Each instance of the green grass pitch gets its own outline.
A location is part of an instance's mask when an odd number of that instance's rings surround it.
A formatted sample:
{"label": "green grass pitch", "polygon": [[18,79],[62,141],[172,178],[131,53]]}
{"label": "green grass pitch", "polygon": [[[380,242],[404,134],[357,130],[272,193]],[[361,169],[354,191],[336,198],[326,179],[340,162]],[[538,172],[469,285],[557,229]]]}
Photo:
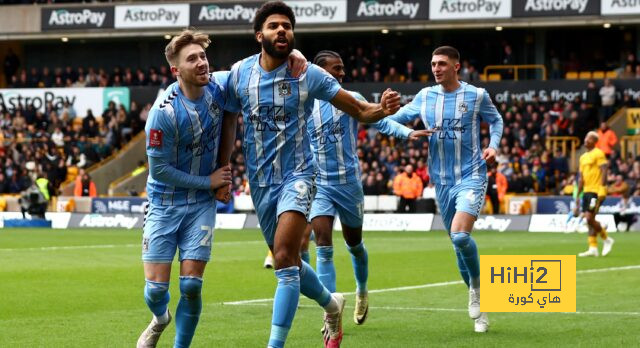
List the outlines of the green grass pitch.
{"label": "green grass pitch", "polygon": [[[369,281],[370,295],[370,317],[364,325],[356,326],[352,319],[354,295],[348,295],[345,315],[343,347],[481,347],[529,346],[534,347],[627,347],[640,345],[640,259],[638,255],[640,233],[612,234],[616,241],[612,253],[606,257],[577,259],[577,313],[491,313],[491,330],[485,334],[476,334],[466,312],[467,288],[460,283],[392,290],[397,288],[455,281],[460,280],[450,242],[444,232],[366,232],[365,238],[370,260]],[[1,229],[0,234],[0,347],[132,347],[151,316],[142,298],[144,282],[140,253],[141,232],[112,229],[39,230],[33,229]],[[269,300],[240,304],[230,302],[272,298],[275,287],[274,273],[261,267],[267,249],[258,230],[216,231],[212,260],[206,271],[203,293],[204,302],[202,315],[193,343],[193,347],[265,347],[268,339],[272,304]],[[586,249],[586,234],[504,232],[475,232],[481,254],[576,254]],[[307,298],[301,300],[286,347],[321,347],[322,342],[320,331],[323,311]],[[355,287],[349,255],[339,233],[335,234],[338,291],[353,292]],[[177,263],[172,278],[170,307],[173,313],[179,297],[177,283]],[[176,327],[172,324],[160,340],[159,347],[172,347]],[[611,269],[598,272],[579,272],[591,269]],[[315,258],[312,246],[312,265]]]}

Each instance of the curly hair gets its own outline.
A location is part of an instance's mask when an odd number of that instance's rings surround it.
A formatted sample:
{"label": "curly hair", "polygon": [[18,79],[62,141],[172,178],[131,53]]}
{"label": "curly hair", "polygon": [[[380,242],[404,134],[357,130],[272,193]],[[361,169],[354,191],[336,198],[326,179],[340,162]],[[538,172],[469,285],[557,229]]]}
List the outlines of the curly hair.
{"label": "curly hair", "polygon": [[261,31],[264,23],[269,16],[275,14],[280,14],[286,16],[290,21],[293,30],[295,27],[295,16],[292,9],[282,1],[271,1],[262,5],[256,13],[253,25],[255,33]]}

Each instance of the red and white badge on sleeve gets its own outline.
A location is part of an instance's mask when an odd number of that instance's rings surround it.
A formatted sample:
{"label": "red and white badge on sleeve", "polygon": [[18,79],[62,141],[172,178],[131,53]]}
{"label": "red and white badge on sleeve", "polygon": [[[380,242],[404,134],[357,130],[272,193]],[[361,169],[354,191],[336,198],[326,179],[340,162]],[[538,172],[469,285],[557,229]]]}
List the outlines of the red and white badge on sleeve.
{"label": "red and white badge on sleeve", "polygon": [[154,129],[150,129],[149,140],[149,146],[152,147],[162,147],[162,139],[163,135],[162,130]]}

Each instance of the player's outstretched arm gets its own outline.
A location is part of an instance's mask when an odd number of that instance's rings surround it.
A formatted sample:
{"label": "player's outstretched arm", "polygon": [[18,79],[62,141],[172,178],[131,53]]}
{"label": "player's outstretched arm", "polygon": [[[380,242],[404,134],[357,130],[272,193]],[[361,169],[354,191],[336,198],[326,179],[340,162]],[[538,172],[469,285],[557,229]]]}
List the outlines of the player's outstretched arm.
{"label": "player's outstretched arm", "polygon": [[400,97],[398,93],[389,89],[385,90],[379,104],[374,104],[355,99],[350,93],[341,88],[330,102],[336,107],[357,120],[364,123],[373,123],[389,115],[391,115],[400,109]]}

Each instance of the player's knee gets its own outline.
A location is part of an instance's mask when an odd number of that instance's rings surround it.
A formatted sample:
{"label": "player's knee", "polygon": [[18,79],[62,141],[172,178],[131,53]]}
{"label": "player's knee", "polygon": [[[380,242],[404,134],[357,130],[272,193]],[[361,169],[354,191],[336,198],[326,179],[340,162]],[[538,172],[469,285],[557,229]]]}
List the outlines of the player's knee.
{"label": "player's knee", "polygon": [[200,297],[202,288],[203,281],[202,278],[197,277],[185,276],[180,276],[180,289],[182,297],[191,298],[196,298]]}
{"label": "player's knee", "polygon": [[165,297],[169,289],[169,282],[156,282],[147,280],[145,288],[145,296],[149,302],[155,303],[162,301]]}
{"label": "player's knee", "polygon": [[285,268],[298,265],[298,260],[300,256],[299,253],[299,249],[293,252],[284,248],[280,248],[280,249],[274,252],[274,258],[275,264],[277,269]]}
{"label": "player's knee", "polygon": [[471,238],[469,233],[467,232],[454,232],[452,233],[451,234],[451,239],[453,244],[458,248],[465,248],[468,244],[469,243]]}
{"label": "player's knee", "polygon": [[343,236],[345,240],[346,243],[350,248],[355,247],[362,243],[362,228],[360,227],[355,228],[349,227],[343,225]]}

